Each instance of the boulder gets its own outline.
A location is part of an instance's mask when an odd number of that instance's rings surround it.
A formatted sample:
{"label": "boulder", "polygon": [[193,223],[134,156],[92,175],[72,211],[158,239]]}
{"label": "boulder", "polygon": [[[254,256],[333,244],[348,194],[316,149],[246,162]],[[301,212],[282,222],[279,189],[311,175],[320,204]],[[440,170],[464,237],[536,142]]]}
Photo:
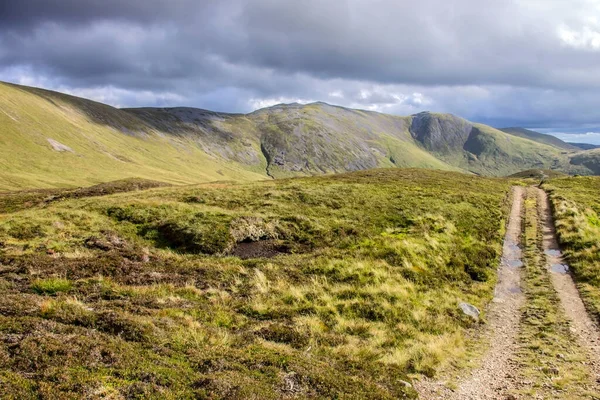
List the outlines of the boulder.
{"label": "boulder", "polygon": [[469,316],[476,320],[480,319],[479,318],[480,312],[478,308],[470,304],[465,302],[461,302],[460,304],[459,302],[459,307],[464,314]]}

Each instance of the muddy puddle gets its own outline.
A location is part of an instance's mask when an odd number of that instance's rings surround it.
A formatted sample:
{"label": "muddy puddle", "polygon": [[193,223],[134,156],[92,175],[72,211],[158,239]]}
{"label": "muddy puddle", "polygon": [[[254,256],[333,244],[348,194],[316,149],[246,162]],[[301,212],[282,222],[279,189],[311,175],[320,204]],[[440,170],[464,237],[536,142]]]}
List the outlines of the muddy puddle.
{"label": "muddy puddle", "polygon": [[559,263],[554,263],[556,264],[551,264],[550,269],[553,272],[562,274],[566,274],[569,272],[569,268],[568,265]]}
{"label": "muddy puddle", "polygon": [[561,251],[556,249],[547,249],[549,250],[545,250],[544,252],[547,256],[554,257],[561,257],[562,255]]}

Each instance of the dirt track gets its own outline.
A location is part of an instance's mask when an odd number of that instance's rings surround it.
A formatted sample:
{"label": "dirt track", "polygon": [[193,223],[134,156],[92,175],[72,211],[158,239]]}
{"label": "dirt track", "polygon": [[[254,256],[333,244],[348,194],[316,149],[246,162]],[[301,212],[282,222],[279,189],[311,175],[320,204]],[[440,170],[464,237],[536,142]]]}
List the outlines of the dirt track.
{"label": "dirt track", "polygon": [[543,232],[543,246],[548,268],[554,288],[557,293],[566,316],[571,322],[571,329],[579,344],[586,351],[591,369],[597,377],[600,377],[600,337],[597,325],[590,318],[574,282],[568,266],[561,253],[557,240],[556,233],[547,194],[542,190],[538,188],[538,202]]}
{"label": "dirt track", "polygon": [[[513,187],[513,201],[504,243],[501,264],[498,270],[498,280],[494,298],[487,312],[487,325],[481,333],[482,337],[489,338],[489,346],[474,368],[457,381],[454,388],[450,388],[447,382],[426,379],[415,383],[421,399],[479,400],[494,399],[516,399],[514,393],[522,393],[527,386],[517,363],[517,349],[529,343],[521,343],[519,336],[523,306],[526,300],[521,290],[522,253],[519,244],[522,232],[522,217],[526,190],[522,187]],[[553,220],[547,195],[543,190],[531,188],[529,192],[537,202],[539,223],[538,228],[542,238],[539,254],[543,251],[543,259],[553,287],[560,301],[560,309],[570,324],[574,348],[578,348],[586,359],[584,363],[590,375],[590,381],[586,381],[586,388],[596,390],[600,384],[600,336],[598,327],[588,314],[558,244]],[[555,392],[561,398],[570,392]]]}

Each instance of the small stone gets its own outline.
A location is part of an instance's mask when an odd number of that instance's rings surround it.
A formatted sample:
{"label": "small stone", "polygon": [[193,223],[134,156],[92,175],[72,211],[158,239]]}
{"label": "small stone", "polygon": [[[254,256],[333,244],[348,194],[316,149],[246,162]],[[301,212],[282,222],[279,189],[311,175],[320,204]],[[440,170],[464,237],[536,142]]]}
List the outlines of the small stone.
{"label": "small stone", "polygon": [[54,150],[58,152],[73,152],[73,151],[70,147],[63,144],[53,139],[49,138],[47,138],[47,140]]}
{"label": "small stone", "polygon": [[461,302],[460,304],[459,302],[459,307],[464,314],[469,316],[476,320],[480,319],[479,318],[480,312],[478,308],[470,304],[465,302]]}
{"label": "small stone", "polygon": [[408,382],[403,380],[399,380],[398,382],[408,388],[412,388],[412,387],[411,383]]}

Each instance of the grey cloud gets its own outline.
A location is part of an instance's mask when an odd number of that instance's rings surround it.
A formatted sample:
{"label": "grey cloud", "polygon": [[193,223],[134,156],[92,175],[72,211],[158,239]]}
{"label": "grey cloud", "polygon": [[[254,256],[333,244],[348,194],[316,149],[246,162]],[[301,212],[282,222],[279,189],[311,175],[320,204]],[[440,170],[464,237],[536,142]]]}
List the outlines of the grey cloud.
{"label": "grey cloud", "polygon": [[559,1],[428,0],[414,1],[382,0],[308,0],[304,1],[260,0],[132,0],[124,2],[115,0],[5,0],[0,3],[0,78],[84,93],[123,106],[184,104],[228,111],[249,111],[252,106],[278,99],[310,99],[403,114],[428,109],[458,113],[466,117],[498,125],[511,124],[546,126],[552,124],[595,123],[600,115],[596,107],[600,85],[600,53],[580,31],[600,32],[599,22],[589,18],[599,12],[589,0]]}
{"label": "grey cloud", "polygon": [[69,25],[83,25],[90,22],[100,20],[116,20],[146,22],[162,21],[172,18],[183,18],[195,10],[202,11],[202,9],[216,3],[212,0],[204,0],[200,2],[192,0],[129,0],[125,1],[121,0],[3,0],[0,4],[0,24],[5,29],[9,28],[18,30],[31,28],[43,23],[52,22]]}

